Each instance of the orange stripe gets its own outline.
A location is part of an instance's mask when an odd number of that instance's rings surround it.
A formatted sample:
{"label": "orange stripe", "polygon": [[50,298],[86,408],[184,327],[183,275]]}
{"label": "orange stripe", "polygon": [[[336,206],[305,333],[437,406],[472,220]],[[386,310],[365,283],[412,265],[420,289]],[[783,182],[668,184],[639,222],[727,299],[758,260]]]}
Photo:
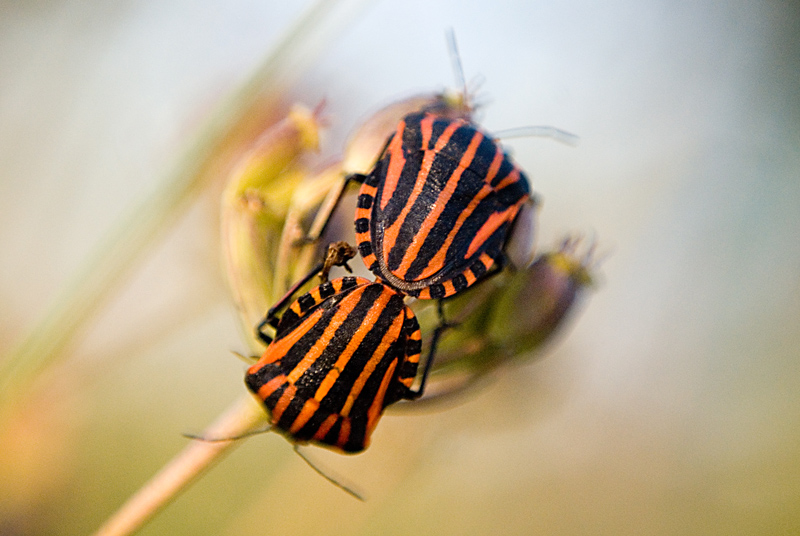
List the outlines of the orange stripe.
{"label": "orange stripe", "polygon": [[280,419],[283,413],[296,394],[296,386],[289,384],[274,407],[271,411],[271,419],[273,423],[277,423]]}
{"label": "orange stripe", "polygon": [[496,212],[491,215],[475,235],[467,251],[467,257],[473,255],[485,242],[500,226],[509,221],[513,220],[524,200],[500,212]]}
{"label": "orange stripe", "polygon": [[393,138],[386,151],[389,157],[389,163],[384,181],[383,191],[381,199],[381,209],[385,208],[389,200],[392,196],[396,188],[406,161],[402,148],[403,136],[403,132],[406,126],[404,121],[401,121],[398,126]]}
{"label": "orange stripe", "polygon": [[306,354],[287,376],[290,382],[295,383],[321,355],[323,351],[328,345],[338,329],[346,319],[358,302],[358,296],[363,295],[364,287],[353,291],[348,297],[348,299],[342,301],[327,327],[311,348]]}
{"label": "orange stripe", "polygon": [[318,304],[321,300],[321,296],[319,291],[319,287],[315,287],[309,291],[308,294],[309,295],[313,298],[314,302]]}
{"label": "orange stripe", "polygon": [[[460,214],[453,227],[450,231],[442,246],[430,260],[423,273],[433,275],[443,268],[446,255],[454,239],[466,220],[474,211],[484,198],[496,190],[490,186],[502,163],[504,155],[498,146],[493,160],[485,178],[485,183],[476,195],[471,199],[469,204]],[[474,280],[468,283],[468,287]]]}
{"label": "orange stripe", "polygon": [[478,193],[471,199],[469,204],[460,214],[441,247],[431,259],[423,273],[432,275],[443,269],[446,255],[455,237],[460,230],[466,220],[474,211],[483,199],[495,190],[485,184]]}
{"label": "orange stripe", "polygon": [[471,286],[477,279],[477,278],[474,273],[470,270],[465,270],[463,273],[467,282],[467,287]]}
{"label": "orange stripe", "polygon": [[[404,278],[410,265],[416,258],[424,242],[452,196],[460,181],[462,174],[471,164],[484,137],[482,133],[476,132],[461,158],[458,166],[448,180],[430,211],[421,225],[419,231],[406,251],[399,267],[393,273],[400,278]],[[434,266],[425,269],[416,280],[427,279],[439,270]]]}
{"label": "orange stripe", "polygon": [[355,382],[340,413],[347,417],[355,401],[359,395],[368,379],[371,376],[378,364],[383,358],[393,342],[397,340],[399,335],[404,318],[404,315],[401,314],[396,316],[392,324],[385,334],[380,343],[371,357],[362,370]]}
{"label": "orange stripe", "polygon": [[[356,243],[359,244],[363,242],[371,242],[370,239],[370,234],[371,233],[368,232],[364,233],[357,233],[356,236]],[[365,264],[368,266],[371,264],[366,262],[366,259],[364,259]]]}
{"label": "orange stripe", "polygon": [[363,182],[359,191],[359,195],[368,195],[374,198],[377,192],[377,187]]}
{"label": "orange stripe", "polygon": [[[421,354],[419,352],[409,355],[406,356],[406,361],[410,363],[419,363],[419,361]],[[415,341],[419,341],[421,337],[418,336],[414,337],[410,337],[409,340]]]}
{"label": "orange stripe", "polygon": [[303,318],[301,324],[293,330],[286,337],[273,341],[267,349],[259,362],[255,365],[250,370],[255,372],[266,364],[273,363],[281,360],[308,330],[308,326],[312,326],[318,322],[324,311],[319,309],[313,313]]}
{"label": "orange stripe", "polygon": [[[389,291],[384,291],[373,304],[365,316],[360,326],[356,329],[346,347],[337,359],[335,364],[322,381],[315,394],[314,398],[319,401],[323,399],[336,382],[341,372],[343,371],[357,349],[371,328],[377,321],[379,317],[392,295]],[[348,415],[349,407],[345,405],[346,410],[341,410],[340,414],[344,416]]]}
{"label": "orange stripe", "polygon": [[455,290],[454,284],[452,280],[448,280],[443,283],[443,284],[445,291],[445,296],[450,296],[456,293],[456,288]]}
{"label": "orange stripe", "polygon": [[339,417],[337,414],[330,414],[324,421],[315,434],[313,439],[320,441],[322,441],[327,434],[333,426]]}
{"label": "orange stripe", "polygon": [[391,363],[384,376],[379,389],[368,411],[368,418],[364,441],[365,446],[368,445],[371,434],[377,424],[383,409],[383,403],[387,389],[394,374],[398,362],[396,358]]}
{"label": "orange stripe", "polygon": [[366,257],[363,257],[363,260],[368,269],[370,267],[377,261],[377,257],[373,254],[370,255]]}
{"label": "orange stripe", "polygon": [[498,183],[495,187],[495,189],[500,190],[509,185],[518,182],[520,179],[520,173],[518,168],[514,168],[512,172],[510,173]]}
{"label": "orange stripe", "polygon": [[302,316],[302,313],[299,302],[295,301],[290,307],[289,309],[299,316]]}
{"label": "orange stripe", "polygon": [[291,426],[289,432],[292,434],[296,434],[308,421],[316,412],[319,408],[319,403],[313,399],[308,399],[305,403],[302,409]]}
{"label": "orange stripe", "polygon": [[[388,258],[390,252],[396,242],[400,229],[409,213],[414,203],[421,193],[426,182],[434,159],[438,153],[442,151],[452,135],[463,124],[460,122],[452,122],[444,131],[437,140],[433,150],[425,149],[422,163],[414,186],[410,195],[401,212],[397,218],[389,227],[384,230],[383,237],[383,252],[384,258]],[[432,116],[427,116],[423,121],[432,121]],[[385,196],[386,190],[383,191]],[[427,147],[426,143],[423,147]]]}
{"label": "orange stripe", "polygon": [[[369,221],[371,215],[369,209],[361,208],[360,207],[356,209],[355,219],[356,221],[360,219],[365,219]],[[365,234],[369,235],[369,230],[364,233],[357,233],[357,237],[360,234]]]}
{"label": "orange stripe", "polygon": [[343,418],[341,424],[340,431],[337,442],[337,446],[343,449],[349,438],[351,429],[351,421],[347,418]]}
{"label": "orange stripe", "polygon": [[266,400],[271,394],[286,382],[286,377],[282,374],[277,376],[276,376],[266,383],[260,387],[258,391],[258,395],[262,400]]}
{"label": "orange stripe", "polygon": [[504,159],[504,155],[498,144],[495,144],[496,152],[492,162],[488,170],[484,180],[487,184],[491,184],[498,172],[502,164]]}
{"label": "orange stripe", "polygon": [[421,145],[421,150],[427,150],[431,140],[432,136],[432,129],[435,116],[431,114],[426,114],[420,122],[420,127],[422,136]]}

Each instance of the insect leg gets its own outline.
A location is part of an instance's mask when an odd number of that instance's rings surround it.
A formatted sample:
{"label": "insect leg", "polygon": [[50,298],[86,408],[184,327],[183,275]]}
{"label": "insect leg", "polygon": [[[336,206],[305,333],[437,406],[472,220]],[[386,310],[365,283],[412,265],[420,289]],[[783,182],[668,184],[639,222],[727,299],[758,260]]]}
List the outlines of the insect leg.
{"label": "insect leg", "polygon": [[330,482],[355,498],[361,501],[365,500],[361,494],[339,481],[340,480],[329,475],[308,458],[300,449],[300,445],[296,444],[295,443],[294,448],[295,453],[312,469],[318,474]]}
{"label": "insect leg", "polygon": [[345,177],[340,186],[338,192],[330,194],[328,200],[324,203],[316,217],[307,235],[301,238],[298,242],[301,244],[307,244],[316,242],[322,237],[326,229],[332,218],[334,212],[340,203],[349,185],[354,182],[360,184],[366,180],[367,176],[362,174],[354,173]]}
{"label": "insect leg", "polygon": [[319,273],[323,281],[327,281],[329,270],[335,266],[344,266],[350,271],[347,262],[355,256],[355,249],[344,241],[329,244],[323,262],[314,267],[308,274],[295,283],[279,301],[268,310],[264,318],[256,327],[256,337],[268,346],[273,340],[263,331],[266,326],[277,328],[278,322],[278,312],[290,302],[296,292]]}
{"label": "insect leg", "polygon": [[411,391],[409,398],[414,399],[418,398],[422,396],[431,367],[434,360],[436,349],[439,339],[444,331],[453,326],[446,322],[444,317],[443,304],[442,300],[437,300],[437,310],[439,318],[439,324],[434,331],[432,336],[431,343],[419,387],[416,391]]}

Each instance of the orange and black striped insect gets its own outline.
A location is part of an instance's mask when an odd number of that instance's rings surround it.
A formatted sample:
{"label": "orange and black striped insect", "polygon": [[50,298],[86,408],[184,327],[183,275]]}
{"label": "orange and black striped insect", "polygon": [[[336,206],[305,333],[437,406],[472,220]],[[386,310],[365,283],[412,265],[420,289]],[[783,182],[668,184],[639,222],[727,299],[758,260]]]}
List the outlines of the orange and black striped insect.
{"label": "orange and black striped insect", "polygon": [[403,118],[390,138],[369,175],[355,175],[348,179],[361,182],[355,220],[357,247],[366,265],[381,281],[406,294],[422,299],[437,299],[449,297],[469,287],[503,263],[502,253],[510,230],[523,205],[531,199],[527,177],[503,150],[497,141],[467,119],[442,115],[431,109],[410,114]]}
{"label": "orange and black striped insect", "polygon": [[[367,267],[381,281],[404,294],[422,299],[439,299],[449,297],[466,289],[485,277],[500,270],[505,259],[504,250],[512,228],[524,205],[532,201],[527,176],[504,151],[498,141],[474,123],[454,35],[450,31],[448,39],[455,72],[464,89],[461,97],[456,99],[443,95],[402,118],[390,135],[368,174],[351,174],[346,178],[342,192],[351,181],[361,183],[355,217],[356,245]],[[556,129],[538,127],[546,135],[559,134]]]}
{"label": "orange and black striped insect", "polygon": [[421,340],[419,324],[410,308],[405,305],[402,295],[382,284],[358,277],[346,277],[323,283],[295,300],[276,322],[276,311],[286,305],[280,303],[270,311],[264,323],[277,324],[273,341],[259,331],[269,345],[260,360],[248,369],[245,381],[250,390],[258,396],[270,411],[272,425],[295,442],[316,442],[349,453],[359,452],[365,449],[385,407],[401,399],[413,399],[420,395],[424,386],[412,391],[420,356]]}

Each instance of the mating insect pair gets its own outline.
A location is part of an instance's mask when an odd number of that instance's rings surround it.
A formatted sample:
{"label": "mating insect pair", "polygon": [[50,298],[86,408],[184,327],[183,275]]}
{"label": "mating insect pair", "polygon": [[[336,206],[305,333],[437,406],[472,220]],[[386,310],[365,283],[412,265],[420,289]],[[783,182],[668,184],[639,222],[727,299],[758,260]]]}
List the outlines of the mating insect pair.
{"label": "mating insect pair", "polygon": [[[269,345],[260,360],[247,371],[246,383],[270,411],[272,424],[296,442],[314,441],[349,453],[365,449],[385,406],[402,399],[413,399],[422,395],[444,321],[434,332],[418,389],[413,389],[422,347],[419,324],[410,308],[404,302],[405,295],[421,299],[441,299],[453,296],[501,269],[509,233],[520,211],[530,199],[527,177],[504,152],[498,142],[470,121],[469,111],[439,102],[404,117],[389,138],[369,175],[351,175],[346,182],[361,182],[355,218],[357,248],[376,281],[349,276],[324,283],[297,299],[278,320],[278,312],[292,299],[292,291],[269,312],[264,323],[276,328],[274,339],[262,336]],[[310,280],[314,273],[294,287]]]}

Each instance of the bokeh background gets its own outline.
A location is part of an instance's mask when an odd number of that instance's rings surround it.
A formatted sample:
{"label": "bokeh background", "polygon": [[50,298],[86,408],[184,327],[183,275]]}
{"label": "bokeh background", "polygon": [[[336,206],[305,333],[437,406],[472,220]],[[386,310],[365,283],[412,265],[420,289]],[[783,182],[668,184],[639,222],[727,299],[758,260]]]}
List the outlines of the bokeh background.
{"label": "bokeh background", "polygon": [[[351,458],[315,449],[314,458],[365,491],[370,500],[361,504],[316,476],[275,433],[248,440],[145,527],[142,534],[799,534],[800,524],[800,9],[791,2],[765,1],[443,2],[383,0],[357,10],[285,97],[313,106],[325,98],[330,122],[321,157],[337,155],[348,133],[377,108],[401,96],[454,84],[444,36],[449,27],[456,33],[467,78],[483,78],[481,122],[489,130],[548,123],[581,135],[577,149],[534,138],[506,142],[544,200],[538,243],[549,248],[571,230],[596,235],[605,258],[598,270],[598,284],[562,336],[528,364],[505,371],[472,398],[440,411],[385,416],[367,453]],[[0,1],[0,351],[7,352],[27,333],[125,210],[159,187],[158,181],[213,105],[242,81],[310,2]],[[216,200],[209,194],[201,197],[156,244],[63,360],[44,371],[0,434],[0,534],[87,534],[187,443],[180,433],[200,430],[243,392],[243,365],[229,352],[246,350],[220,269]]]}

